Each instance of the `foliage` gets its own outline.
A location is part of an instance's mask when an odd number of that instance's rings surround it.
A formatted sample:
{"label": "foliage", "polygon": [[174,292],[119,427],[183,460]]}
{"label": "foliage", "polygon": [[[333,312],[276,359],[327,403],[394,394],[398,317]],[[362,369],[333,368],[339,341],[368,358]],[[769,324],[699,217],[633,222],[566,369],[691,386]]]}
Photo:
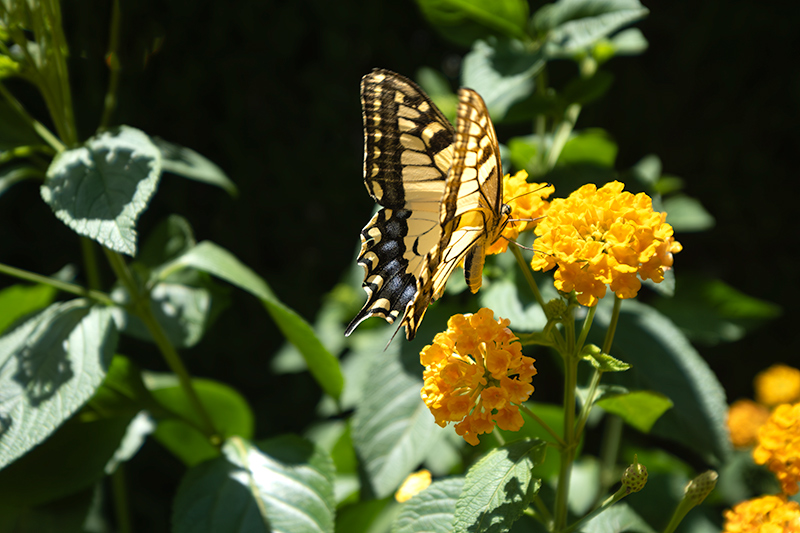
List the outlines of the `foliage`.
{"label": "foliage", "polygon": [[[37,180],[42,198],[56,217],[81,238],[82,274],[66,268],[51,277],[0,263],[0,273],[22,281],[0,293],[0,531],[82,531],[103,518],[103,492],[113,492],[116,529],[128,531],[124,470],[135,465],[144,441],[158,442],[186,467],[171,506],[173,531],[574,531],[654,531],[667,522],[651,506],[674,507],[683,496],[669,489],[688,480],[689,461],[725,470],[738,467],[726,434],[724,389],[689,340],[730,342],[779,312],[774,306],[747,296],[717,280],[688,276],[649,285],[648,303],[605,299],[589,311],[555,290],[545,275],[519,277],[510,253],[488,263],[484,291],[471,297],[454,278],[443,301],[431,308],[415,342],[390,341],[395,329],[366,323],[350,338],[342,339],[342,329],[362,300],[356,267],[328,297],[312,325],[280,300],[266,281],[226,249],[211,241],[196,242],[189,221],[173,215],[141,242],[136,223],[155,195],[164,171],[238,195],[236,187],[220,168],[194,151],[126,125],[112,125],[120,80],[119,5],[114,2],[108,54],[109,84],[99,125],[89,138],[79,138],[69,76],[68,48],[57,0],[4,0],[0,6],[0,194],[24,180]],[[649,14],[638,0],[559,0],[534,11],[522,0],[417,0],[422,13],[443,37],[469,49],[462,62],[461,82],[482,94],[496,124],[531,124],[531,133],[508,138],[503,148],[508,165],[568,192],[590,182],[625,181],[630,189],[646,192],[677,232],[705,231],[714,223],[699,201],[681,193],[681,180],[661,173],[659,157],[647,154],[631,169],[616,170],[617,146],[611,134],[599,128],[575,129],[583,107],[596,104],[613,86],[613,77],[602,66],[615,57],[644,53],[648,43],[639,29],[626,27]],[[565,372],[565,404],[526,403],[520,432],[497,431],[472,449],[451,431],[439,428],[418,395],[422,382],[417,356],[449,315],[483,306],[508,319],[528,351],[556,348],[556,331],[576,335],[576,317],[586,320],[571,360],[555,359]],[[253,406],[231,386],[216,380],[191,377],[178,350],[200,343],[226,305],[230,285],[257,298],[288,343],[272,363],[276,374],[308,370],[323,393],[317,421],[302,435],[256,437]],[[608,493],[635,452],[649,468],[653,497],[617,503],[625,490]],[[388,499],[407,476],[423,465],[437,481],[402,506]],[[419,81],[448,116],[456,100],[444,78],[430,69],[420,72]],[[152,372],[141,353],[119,353],[120,336],[138,339],[161,355],[170,373]],[[22,104],[14,79],[26,80],[43,98],[48,116],[36,117]],[[557,61],[574,65],[576,75],[559,87],[548,86],[548,71]],[[602,423],[607,433],[598,457],[581,455],[585,440]],[[564,300],[557,314],[526,287],[533,280],[547,299]],[[100,282],[98,249],[115,275],[112,284]],[[688,517],[685,530],[708,528],[707,519]],[[623,423],[637,432],[622,442]],[[744,489],[723,502],[731,506]],[[657,441],[676,453],[660,451]]]}

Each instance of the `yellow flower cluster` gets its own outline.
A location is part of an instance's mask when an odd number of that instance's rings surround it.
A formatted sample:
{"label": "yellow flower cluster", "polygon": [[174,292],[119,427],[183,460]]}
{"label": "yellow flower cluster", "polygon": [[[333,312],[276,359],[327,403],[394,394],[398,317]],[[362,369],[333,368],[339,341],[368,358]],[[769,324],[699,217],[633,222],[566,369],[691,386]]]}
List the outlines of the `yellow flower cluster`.
{"label": "yellow flower cluster", "polygon": [[594,184],[584,185],[565,199],[556,199],[552,201],[544,219],[538,223],[534,231],[539,237],[535,242],[536,253],[531,263],[532,269],[546,271],[558,266],[558,271],[554,274],[556,288],[563,292],[576,291],[578,302],[586,306],[593,306],[606,294],[606,285],[621,298],[634,298],[641,286],[639,279],[662,282],[665,268],[672,267],[673,255],[682,249],[681,244],[674,240],[672,227],[665,222],[666,214],[653,211],[651,199],[643,193],[635,194],[623,191],[624,184],[614,181],[598,189]]}
{"label": "yellow flower cluster", "polygon": [[754,380],[756,400],[763,405],[774,406],[786,403],[794,403],[800,401],[800,370],[783,364],[776,364],[757,374]]}
{"label": "yellow flower cluster", "polygon": [[425,369],[421,397],[433,414],[438,425],[443,427],[449,422],[456,422],[455,431],[473,446],[479,444],[478,435],[492,432],[495,424],[503,430],[518,431],[524,422],[517,406],[527,400],[533,391],[532,378],[537,372],[534,366],[534,359],[522,355],[521,345],[508,326],[510,322],[507,318],[495,321],[492,310],[483,307],[476,314],[454,315],[448,320],[448,329],[436,335],[432,344],[425,347],[420,353],[420,360]]}
{"label": "yellow flower cluster", "polygon": [[768,418],[770,413],[766,407],[748,399],[740,399],[733,403],[729,409],[727,422],[730,434],[732,444],[736,447],[747,447],[756,443],[759,428],[761,427]]}
{"label": "yellow flower cluster", "polygon": [[513,175],[505,175],[503,189],[504,203],[509,205],[512,211],[510,217],[515,222],[509,222],[501,233],[501,238],[497,239],[487,250],[487,255],[503,253],[507,250],[509,242],[516,240],[520,233],[537,223],[535,220],[543,215],[549,204],[545,199],[556,190],[552,185],[527,182],[528,174],[524,169]]}
{"label": "yellow flower cluster", "polygon": [[778,406],[772,413],[764,425],[759,429],[758,436],[759,445],[753,450],[753,458],[757,464],[766,464],[771,471],[776,474],[785,494],[792,495],[798,493],[798,482],[800,478],[800,403],[792,405],[786,404]]}
{"label": "yellow flower cluster", "polygon": [[725,520],[723,533],[800,533],[800,504],[793,501],[788,501],[783,497],[769,495],[738,503],[733,509],[724,512]]}

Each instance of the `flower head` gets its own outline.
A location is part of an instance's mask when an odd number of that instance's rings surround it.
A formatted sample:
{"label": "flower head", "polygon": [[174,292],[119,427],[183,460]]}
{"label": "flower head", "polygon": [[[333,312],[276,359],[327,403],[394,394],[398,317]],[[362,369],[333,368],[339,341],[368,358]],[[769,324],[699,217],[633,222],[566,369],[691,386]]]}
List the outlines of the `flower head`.
{"label": "flower head", "polygon": [[554,277],[556,288],[563,292],[576,291],[578,302],[587,306],[594,306],[605,294],[607,285],[620,298],[634,298],[641,286],[639,278],[662,282],[665,269],[672,266],[672,255],[683,248],[673,237],[672,227],[665,222],[666,214],[653,211],[651,199],[643,193],[635,194],[623,191],[624,185],[615,181],[598,188],[592,184],[584,185],[565,199],[556,199],[552,201],[544,219],[537,224],[535,232],[539,237],[534,245],[537,251],[531,263],[532,269],[546,271],[558,266]]}
{"label": "flower head", "polygon": [[792,495],[798,493],[798,482],[800,478],[800,403],[792,405],[788,404],[779,405],[773,412],[758,432],[758,445],[753,451],[753,458],[757,464],[766,464],[771,471],[776,474],[785,494]]}
{"label": "flower head", "polygon": [[793,501],[787,501],[784,497],[768,495],[742,502],[736,505],[733,509],[724,511],[725,521],[723,533],[800,533],[800,504]]}
{"label": "flower head", "polygon": [[742,399],[732,403],[729,409],[727,422],[730,434],[731,441],[734,446],[739,448],[749,446],[756,443],[758,430],[768,418],[770,413],[767,408],[748,399]]}
{"label": "flower head", "polygon": [[769,406],[773,406],[786,403],[792,403],[800,401],[800,370],[783,364],[776,364],[757,374],[754,380],[756,395],[756,400],[760,403]]}
{"label": "flower head", "polygon": [[521,170],[514,175],[506,175],[503,179],[503,202],[512,208],[510,218],[516,221],[508,223],[501,233],[501,238],[497,239],[487,250],[487,255],[502,253],[506,251],[509,243],[517,238],[519,234],[535,224],[534,220],[542,216],[548,207],[548,202],[544,199],[554,192],[555,188],[551,185],[527,182],[528,175],[525,170]]}
{"label": "flower head", "polygon": [[436,335],[432,344],[425,347],[420,353],[420,360],[425,369],[421,397],[433,414],[438,425],[443,427],[449,422],[456,422],[455,431],[473,446],[479,443],[477,435],[491,432],[495,425],[505,430],[517,431],[524,424],[517,405],[528,399],[534,389],[530,382],[537,371],[534,366],[534,359],[522,355],[520,343],[508,327],[509,319],[494,320],[492,310],[483,307],[476,314],[454,315],[448,320],[448,329]]}

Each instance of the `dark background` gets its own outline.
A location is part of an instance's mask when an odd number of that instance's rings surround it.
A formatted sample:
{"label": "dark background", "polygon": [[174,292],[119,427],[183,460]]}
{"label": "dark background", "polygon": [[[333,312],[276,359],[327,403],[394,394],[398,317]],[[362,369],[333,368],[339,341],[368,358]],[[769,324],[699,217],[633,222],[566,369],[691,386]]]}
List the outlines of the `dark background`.
{"label": "dark background", "polygon": [[[236,200],[219,189],[167,175],[139,227],[143,236],[168,214],[177,213],[191,221],[199,241],[209,239],[228,249],[265,278],[285,303],[312,321],[323,297],[353,263],[360,232],[374,208],[361,180],[362,148],[359,79],[374,67],[385,67],[412,77],[422,65],[453,74],[453,66],[467,51],[443,41],[423,20],[414,2],[339,0],[201,2],[174,0],[123,2],[121,55],[124,69],[115,120],[199,151],[222,167],[241,190]],[[644,2],[652,14],[638,26],[651,44],[643,56],[614,59],[603,67],[616,75],[610,94],[583,110],[577,128],[605,127],[619,144],[618,169],[628,168],[649,152],[660,156],[665,172],[685,178],[687,193],[701,200],[718,222],[710,232],[676,235],[685,248],[676,258],[676,267],[718,278],[748,294],[780,304],[785,314],[737,343],[699,348],[728,391],[729,400],[752,395],[752,375],[776,361],[798,365],[792,326],[799,318],[792,305],[798,299],[795,161],[798,148],[798,15],[759,1]],[[320,393],[306,375],[272,377],[267,364],[282,340],[262,306],[247,294],[233,291],[233,303],[199,345],[184,352],[192,373],[229,382],[247,396],[258,416],[257,436],[303,430]],[[25,183],[0,196],[0,262],[51,274],[67,263],[81,264],[78,240],[40,201],[37,184]],[[63,5],[67,36],[72,46],[71,73],[81,138],[92,135],[101,114],[107,74],[104,62],[110,14],[107,3],[80,1]],[[119,349],[149,368],[164,369],[154,347],[130,342]],[[149,445],[143,453],[178,478],[182,466]],[[13,87],[33,110],[40,103],[19,84]],[[0,278],[0,288],[14,282]]]}

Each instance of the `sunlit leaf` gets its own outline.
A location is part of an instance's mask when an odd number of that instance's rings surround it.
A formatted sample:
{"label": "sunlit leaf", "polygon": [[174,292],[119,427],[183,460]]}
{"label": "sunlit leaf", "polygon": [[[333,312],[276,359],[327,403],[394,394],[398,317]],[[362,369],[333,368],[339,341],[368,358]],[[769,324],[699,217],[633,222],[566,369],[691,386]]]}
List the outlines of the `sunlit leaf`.
{"label": "sunlit leaf", "polygon": [[56,292],[55,288],[49,285],[20,285],[22,284],[8,287],[0,291],[0,332],[3,332],[17,320],[33,312],[43,308],[50,304],[55,296]]}
{"label": "sunlit leaf", "polygon": [[607,395],[596,402],[598,406],[611,413],[618,415],[627,423],[640,431],[648,433],[654,424],[666,411],[672,407],[673,403],[669,398],[661,394],[650,391],[634,391],[624,394],[615,394]]}
{"label": "sunlit leaf", "polygon": [[404,504],[392,530],[393,533],[451,533],[453,529],[453,522],[456,504],[465,482],[464,477],[453,477],[435,481],[427,488]]}
{"label": "sunlit leaf", "polygon": [[161,152],[163,170],[183,177],[222,188],[230,195],[235,197],[239,194],[237,187],[218,166],[203,156],[191,149],[171,143],[157,137],[152,140]]}
{"label": "sunlit leaf", "polygon": [[682,194],[677,194],[664,199],[663,202],[663,208],[668,213],[667,222],[673,227],[676,232],[696,232],[703,231],[713,228],[716,222],[714,218],[703,206],[699,200]]}
{"label": "sunlit leaf", "polygon": [[94,307],[86,300],[76,299],[65,303],[54,304],[0,338],[0,468],[10,463],[44,440],[90,398],[103,380],[117,342],[117,334],[109,309]]}
{"label": "sunlit leaf", "polygon": [[126,125],[91,138],[82,146],[59,153],[48,168],[46,181],[41,188],[42,197],[58,218],[79,234],[91,238],[109,249],[132,256],[136,255],[137,243],[136,221],[148,204],[157,187],[162,168],[161,153],[146,134]]}
{"label": "sunlit leaf", "polygon": [[416,0],[421,12],[431,25],[444,37],[463,46],[470,46],[475,40],[494,35],[524,39],[529,7],[525,0]]}

